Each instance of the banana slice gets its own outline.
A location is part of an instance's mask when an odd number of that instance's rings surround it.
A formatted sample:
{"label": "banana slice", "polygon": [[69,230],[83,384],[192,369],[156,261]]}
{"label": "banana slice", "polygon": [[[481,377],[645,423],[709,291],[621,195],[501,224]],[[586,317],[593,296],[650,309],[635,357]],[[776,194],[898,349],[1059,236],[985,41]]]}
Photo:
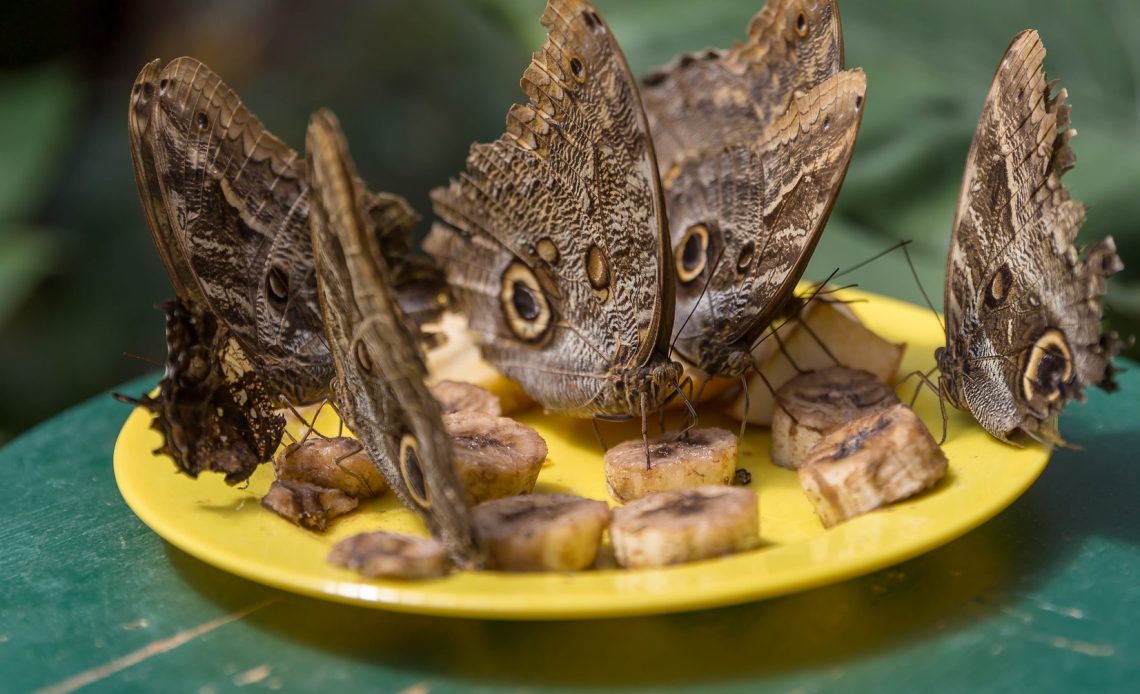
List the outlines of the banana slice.
{"label": "banana slice", "polygon": [[445,546],[434,538],[413,536],[387,532],[369,532],[353,536],[336,544],[328,555],[328,562],[357,572],[368,578],[393,578],[415,580],[434,578],[446,575],[451,566]]}
{"label": "banana slice", "polygon": [[747,396],[741,394],[725,412],[738,421],[746,416],[749,423],[770,426],[774,415],[775,401],[772,389],[777,389],[800,373],[836,365],[836,359],[842,365],[867,371],[887,383],[894,380],[906,347],[906,343],[891,343],[868,329],[848,306],[829,297],[819,295],[799,311],[799,317],[779,329],[780,342],[768,335],[753,348],[753,361],[765,376],[767,383],[754,374],[747,379]]}
{"label": "banana slice", "polygon": [[579,571],[592,565],[597,555],[603,531],[609,523],[612,513],[605,502],[570,495],[552,494],[537,494],[510,497],[483,503],[473,509],[474,517],[482,545],[488,555],[488,567],[505,571]]}
{"label": "banana slice", "polygon": [[444,415],[443,422],[452,442],[454,463],[461,483],[466,490],[472,505],[494,499],[532,492],[548,451],[546,442],[534,429],[508,418],[470,411],[462,411]]}
{"label": "banana slice", "polygon": [[461,381],[447,380],[442,380],[437,382],[429,388],[432,395],[440,404],[442,412],[446,414],[462,411],[475,411],[495,416],[501,416],[502,410],[499,397],[482,387],[474,384]]}
{"label": "banana slice", "polygon": [[691,430],[679,437],[674,431],[649,440],[649,464],[647,468],[645,444],[642,438],[626,441],[608,450],[604,457],[604,467],[607,486],[612,496],[623,503],[657,492],[714,484],[727,485],[734,479],[737,448],[737,440],[734,434],[722,429],[709,428]]}
{"label": "banana slice", "polygon": [[319,487],[339,490],[357,499],[366,499],[381,496],[388,490],[388,486],[377,468],[356,440],[346,437],[323,438],[313,437],[301,442],[290,444],[274,460],[277,479],[310,483]]}
{"label": "banana slice", "polygon": [[261,505],[293,523],[309,530],[323,532],[331,519],[354,510],[358,504],[357,499],[340,490],[321,487],[312,483],[289,480],[276,480],[271,485],[267,493],[261,500]]}
{"label": "banana slice", "polygon": [[616,558],[620,565],[627,568],[658,567],[725,555],[754,548],[759,544],[758,498],[755,492],[737,487],[709,486],[658,493],[637,500],[614,510],[610,534]]}
{"label": "banana slice", "polygon": [[503,375],[484,359],[478,346],[469,335],[467,318],[461,314],[453,312],[445,312],[438,323],[424,327],[442,335],[441,344],[427,352],[426,359],[429,374],[428,383],[437,383],[444,380],[456,380],[476,384],[488,390],[500,399],[502,412],[508,414],[533,406],[534,402],[523,390],[519,384]]}
{"label": "banana slice", "polygon": [[935,484],[945,474],[948,465],[947,458],[923,423],[909,407],[899,404],[852,422],[827,434],[813,450],[799,470],[800,483],[823,523],[827,527],[913,495]]}
{"label": "banana slice", "polygon": [[867,371],[840,367],[830,367],[798,376],[789,381],[777,391],[775,412],[772,420],[771,459],[774,464],[787,468],[799,468],[811,450],[827,433],[849,422],[898,403],[897,395],[889,386]]}

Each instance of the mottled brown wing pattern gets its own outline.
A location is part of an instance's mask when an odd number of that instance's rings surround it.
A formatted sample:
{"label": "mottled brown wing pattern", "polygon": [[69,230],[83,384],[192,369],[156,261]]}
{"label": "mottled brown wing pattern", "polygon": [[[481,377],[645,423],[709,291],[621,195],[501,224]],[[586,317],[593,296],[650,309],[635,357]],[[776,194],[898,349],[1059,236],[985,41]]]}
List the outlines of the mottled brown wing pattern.
{"label": "mottled brown wing pattern", "polygon": [[651,74],[642,80],[642,94],[663,179],[668,183],[676,163],[693,154],[751,140],[784,112],[797,92],[804,93],[843,69],[843,42],[838,8],[834,0],[770,0],[749,24],[747,40],[726,50],[714,49],[679,56],[668,66]]}
{"label": "mottled brown wing pattern", "polygon": [[389,272],[375,236],[369,233],[363,190],[355,174],[339,124],[329,112],[314,115],[307,134],[307,152],[312,190],[311,225],[319,297],[325,330],[337,376],[334,385],[339,413],[404,503],[423,518],[432,532],[443,540],[456,560],[465,565],[476,565],[481,561],[471,515],[451,459],[451,441],[444,430],[439,407],[424,383],[426,368],[414,340],[414,331],[398,307]]}
{"label": "mottled brown wing pattern", "polygon": [[463,175],[431,194],[438,220],[424,246],[444,263],[449,281],[489,361],[517,381],[547,409],[582,415],[636,413],[657,407],[676,382],[678,369],[666,356],[673,315],[672,275],[667,263],[667,232],[652,145],[635,85],[613,35],[596,11],[584,0],[550,0],[541,21],[550,33],[520,81],[530,101],[510,108],[504,135],[492,143],[473,145]]}
{"label": "mottled brown wing pattern", "polygon": [[116,396],[122,400],[141,406],[154,413],[153,428],[163,435],[163,444],[155,453],[170,456],[181,471],[195,478],[203,471],[222,473],[228,485],[246,481],[261,462],[269,459],[280,445],[286,420],[275,412],[274,399],[266,385],[253,371],[241,347],[210,313],[190,304],[174,301],[164,305],[168,351],[165,373],[156,396],[144,395],[138,399]]}
{"label": "mottled brown wing pattern", "polygon": [[1121,347],[1115,333],[1101,334],[1102,302],[1106,278],[1123,267],[1110,236],[1080,251],[1073,243],[1085,215],[1084,205],[1072,199],[1060,176],[1074,165],[1065,89],[1054,92],[1042,69],[1045,50],[1036,31],[1024,31],[1014,39],[998,67],[968,155],[948,255],[945,294],[947,341],[939,356],[941,390],[957,406],[966,407],[991,434],[1004,441],[1017,432],[1059,441],[1055,419],[1069,399],[1081,399],[1086,385],[1111,386],[1111,360]]}
{"label": "mottled brown wing pattern", "polygon": [[320,336],[320,318],[308,239],[308,199],[303,164],[298,155],[266,130],[216,74],[195,59],[176,58],[159,71],[157,61],[147,66],[137,80],[130,121],[137,176],[151,228],[156,231],[156,242],[179,291],[209,307],[245,349],[261,375],[293,402],[310,402],[323,396],[331,375],[331,362]]}
{"label": "mottled brown wing pattern", "polygon": [[791,295],[820,236],[846,173],[863,113],[866,79],[859,69],[834,75],[806,93],[797,95],[784,113],[756,140],[683,160],[666,196],[678,279],[676,352],[685,361],[714,376],[738,376],[751,366],[750,348]]}

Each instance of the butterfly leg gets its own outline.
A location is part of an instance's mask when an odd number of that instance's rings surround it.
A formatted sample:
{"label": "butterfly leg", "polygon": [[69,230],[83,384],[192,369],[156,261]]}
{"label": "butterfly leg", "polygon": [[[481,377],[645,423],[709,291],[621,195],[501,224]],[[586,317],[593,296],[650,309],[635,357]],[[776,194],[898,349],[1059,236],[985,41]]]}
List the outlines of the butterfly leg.
{"label": "butterfly leg", "polygon": [[918,378],[920,381],[914,392],[910,401],[909,406],[913,409],[915,403],[923,385],[927,387],[938,396],[942,423],[942,430],[941,437],[938,442],[940,446],[944,444],[946,440],[948,432],[948,416],[945,405],[945,397],[940,389],[931,381],[930,376],[937,368],[936,366],[926,372],[922,372],[917,370],[906,375],[899,383],[900,386],[912,377]]}

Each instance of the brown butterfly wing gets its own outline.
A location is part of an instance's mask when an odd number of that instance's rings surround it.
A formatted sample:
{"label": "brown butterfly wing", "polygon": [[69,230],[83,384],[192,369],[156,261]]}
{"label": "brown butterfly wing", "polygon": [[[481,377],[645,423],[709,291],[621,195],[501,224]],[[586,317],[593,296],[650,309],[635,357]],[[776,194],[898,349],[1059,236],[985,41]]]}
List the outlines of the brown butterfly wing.
{"label": "brown butterfly wing", "polygon": [[737,376],[751,365],[750,348],[791,295],[822,232],[850,162],[863,111],[867,80],[861,70],[838,73],[792,101],[787,110],[753,142],[739,144],[682,161],[667,196],[678,280],[676,350],[684,360],[715,376]]}
{"label": "brown butterfly wing", "polygon": [[1110,384],[1110,360],[1121,348],[1115,334],[1101,334],[1102,301],[1106,277],[1123,268],[1110,237],[1095,243],[1082,254],[1073,243],[1085,215],[1084,205],[1072,199],[1060,176],[1074,165],[1065,90],[1054,93],[1042,69],[1045,50],[1036,31],[1024,31],[1013,40],[997,69],[967,159],[948,256],[945,295],[947,345],[940,357],[942,390],[956,403],[967,408],[992,435],[1004,440],[1016,430],[1056,437],[1054,419],[1070,398],[1081,398],[1084,386]]}
{"label": "brown butterfly wing", "polygon": [[644,78],[641,90],[663,179],[668,183],[673,166],[689,155],[751,140],[786,110],[795,93],[808,91],[843,68],[843,42],[838,8],[834,0],[771,0],[750,22],[747,40],[726,50],[715,49],[679,56],[672,64]]}
{"label": "brown butterfly wing", "polygon": [[186,57],[174,60],[159,71],[153,63],[140,76],[132,102],[132,116],[130,123],[137,177],[152,231],[177,289],[203,302],[221,319],[257,365],[259,372],[295,403],[319,399],[331,376],[331,361],[319,337],[320,320],[308,240],[308,201],[303,162],[298,155],[266,130],[216,74],[200,62]]}
{"label": "brown butterfly wing", "polygon": [[664,384],[675,382],[677,372],[666,356],[673,315],[672,273],[666,265],[668,240],[653,150],[638,94],[621,51],[602,19],[585,0],[550,0],[541,21],[551,33],[523,75],[522,85],[531,102],[510,109],[505,134],[493,143],[473,145],[462,176],[431,194],[438,221],[424,247],[445,264],[449,282],[488,359],[548,409],[579,414],[637,412],[644,398],[650,410],[661,402]]}
{"label": "brown butterfly wing", "polygon": [[425,386],[426,368],[415,342],[416,333],[398,307],[389,271],[375,235],[370,233],[366,201],[338,123],[332,113],[316,113],[308,130],[307,145],[312,189],[311,228],[320,300],[326,334],[337,376],[334,387],[340,414],[406,506],[422,516],[430,529],[445,542],[455,558],[463,564],[478,564],[479,556],[472,517],[451,458],[451,441],[443,427],[439,406]]}
{"label": "brown butterfly wing", "polygon": [[176,301],[165,304],[168,351],[166,370],[157,395],[144,395],[138,399],[116,396],[122,400],[144,407],[155,414],[152,427],[163,436],[163,444],[155,453],[170,456],[181,471],[195,478],[203,471],[222,473],[228,485],[246,481],[261,462],[269,459],[279,446],[285,425],[284,418],[275,412],[274,399],[266,385],[252,369],[240,346],[211,314],[191,304]]}

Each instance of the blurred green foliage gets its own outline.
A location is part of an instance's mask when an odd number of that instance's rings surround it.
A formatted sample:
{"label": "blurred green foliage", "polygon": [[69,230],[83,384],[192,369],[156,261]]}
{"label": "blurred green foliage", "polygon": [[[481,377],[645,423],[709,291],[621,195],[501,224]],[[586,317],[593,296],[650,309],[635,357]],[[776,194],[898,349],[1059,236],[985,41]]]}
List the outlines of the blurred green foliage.
{"label": "blurred green foliage", "polygon": [[[144,225],[131,170],[125,127],[128,90],[138,69],[150,58],[194,54],[222,75],[272,131],[299,148],[310,112],[327,105],[340,115],[362,172],[372,187],[406,195],[420,212],[430,212],[427,192],[460,169],[470,141],[497,137],[509,104],[523,99],[517,83],[531,52],[540,45],[542,0],[392,0],[372,3],[198,2],[76,3],[63,13],[49,2],[39,20],[25,16],[0,55],[0,325],[0,441],[71,403],[154,367],[123,358],[123,351],[163,358],[162,316],[152,306],[172,294]],[[1111,282],[1112,321],[1122,332],[1135,333],[1140,322],[1140,233],[1135,192],[1140,180],[1140,2],[1117,1],[840,0],[848,66],[863,66],[869,81],[866,115],[847,181],[807,276],[819,279],[904,239],[913,239],[912,256],[928,292],[939,303],[946,249],[965,153],[996,64],[1013,34],[1026,27],[1039,28],[1049,53],[1045,66],[1071,93],[1078,167],[1065,178],[1076,196],[1090,206],[1085,238],[1114,234],[1128,269]],[[595,0],[620,41],[635,73],[642,74],[682,52],[739,40],[762,0]],[[895,253],[844,279],[917,302],[921,298],[901,254]],[[99,18],[99,32],[83,32],[87,18]]]}

